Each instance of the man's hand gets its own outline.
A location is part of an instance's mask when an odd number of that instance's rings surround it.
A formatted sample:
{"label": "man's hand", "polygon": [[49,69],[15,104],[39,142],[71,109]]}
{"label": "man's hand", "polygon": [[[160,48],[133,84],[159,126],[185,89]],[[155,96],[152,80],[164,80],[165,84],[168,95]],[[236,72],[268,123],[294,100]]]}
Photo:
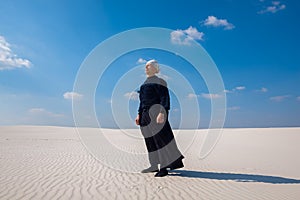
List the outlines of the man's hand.
{"label": "man's hand", "polygon": [[135,120],[136,125],[140,125],[139,120],[140,122],[140,115],[138,114]]}
{"label": "man's hand", "polygon": [[159,125],[160,124],[164,123],[165,118],[164,120],[164,114],[163,113],[159,113],[156,119],[156,121]]}

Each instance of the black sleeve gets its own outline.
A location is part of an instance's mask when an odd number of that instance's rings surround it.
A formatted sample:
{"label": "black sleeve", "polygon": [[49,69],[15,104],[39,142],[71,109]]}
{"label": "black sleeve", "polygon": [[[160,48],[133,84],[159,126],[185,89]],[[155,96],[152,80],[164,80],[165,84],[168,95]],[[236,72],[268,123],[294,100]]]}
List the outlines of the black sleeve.
{"label": "black sleeve", "polygon": [[169,92],[167,87],[167,83],[163,80],[161,78],[160,84],[157,85],[157,89],[158,91],[157,93],[159,94],[160,104],[166,111],[169,111],[170,109],[170,99]]}
{"label": "black sleeve", "polygon": [[[138,110],[138,111],[139,116],[142,112],[142,104],[141,100],[140,100]],[[137,91],[139,95],[139,98],[142,99],[140,97],[141,93],[140,95],[140,91],[141,90]]]}

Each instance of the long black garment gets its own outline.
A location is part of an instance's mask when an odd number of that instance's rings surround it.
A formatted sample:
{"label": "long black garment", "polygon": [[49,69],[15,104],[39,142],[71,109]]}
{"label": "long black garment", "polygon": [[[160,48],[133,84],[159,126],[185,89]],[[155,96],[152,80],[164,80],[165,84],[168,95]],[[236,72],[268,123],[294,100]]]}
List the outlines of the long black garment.
{"label": "long black garment", "polygon": [[[139,94],[140,102],[138,111],[140,116],[140,126],[142,134],[145,139],[145,143],[148,151],[149,161],[152,166],[157,166],[159,163],[161,168],[166,168],[171,166],[175,162],[184,158],[177,147],[171,127],[168,120],[168,114],[170,107],[170,101],[169,92],[167,87],[167,83],[162,79],[155,76],[153,76],[146,79],[146,80],[140,88]],[[164,123],[160,124],[156,123],[156,117],[160,112],[164,114],[165,118]]]}

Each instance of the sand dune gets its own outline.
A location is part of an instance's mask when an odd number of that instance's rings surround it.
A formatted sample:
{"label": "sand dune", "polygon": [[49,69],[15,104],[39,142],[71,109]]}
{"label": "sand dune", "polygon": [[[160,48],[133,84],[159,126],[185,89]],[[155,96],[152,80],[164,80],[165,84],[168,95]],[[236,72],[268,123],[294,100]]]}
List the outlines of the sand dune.
{"label": "sand dune", "polygon": [[300,161],[299,157],[300,147],[300,128],[233,129],[223,129],[222,136],[212,152],[204,159],[199,158],[200,147],[206,135],[206,130],[185,130],[175,131],[178,145],[185,156],[185,167],[179,170],[172,171],[169,176],[161,178],[154,178],[152,174],[142,174],[137,172],[148,165],[144,143],[138,130],[117,130],[103,129],[98,138],[92,136],[100,130],[89,128],[79,128],[79,135],[76,128],[32,126],[13,126],[11,127],[0,127],[0,199],[124,199],[252,199],[300,199]]}

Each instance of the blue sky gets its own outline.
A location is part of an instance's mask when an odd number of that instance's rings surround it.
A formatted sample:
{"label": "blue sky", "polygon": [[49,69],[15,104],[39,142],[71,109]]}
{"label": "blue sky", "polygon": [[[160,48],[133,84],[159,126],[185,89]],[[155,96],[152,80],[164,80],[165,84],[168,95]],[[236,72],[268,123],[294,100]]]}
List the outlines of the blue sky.
{"label": "blue sky", "polygon": [[[266,0],[253,0],[241,1],[237,0],[185,1],[107,1],[94,0],[80,1],[64,0],[60,1],[32,0],[27,1],[15,0],[1,0],[0,10],[0,125],[50,125],[73,126],[72,98],[77,101],[84,99],[84,94],[73,93],[73,85],[78,71],[83,61],[98,44],[123,31],[143,27],[160,27],[174,30],[176,34],[184,34],[198,42],[207,52],[216,64],[224,82],[227,104],[225,127],[255,127],[300,126],[300,50],[300,25],[299,18],[300,2],[293,0],[270,1]],[[111,113],[112,93],[120,77],[140,64],[140,73],[139,80],[143,82],[143,63],[147,60],[154,58],[164,65],[173,67],[191,83],[195,92],[186,96],[198,101],[201,112],[200,127],[207,128],[210,118],[210,100],[219,96],[209,93],[203,80],[187,62],[169,53],[150,48],[123,55],[112,64],[99,84],[105,83],[105,90],[97,89],[95,105],[98,119],[103,127],[112,127],[115,123]],[[175,128],[180,125],[180,103],[175,95],[171,94],[172,106],[170,113],[170,121]],[[134,91],[124,91],[123,97],[130,104],[129,115],[134,119],[138,104]],[[175,80],[162,67],[161,76],[165,77],[169,83]],[[194,108],[190,107],[191,117]],[[133,121],[128,127],[134,127]]]}

